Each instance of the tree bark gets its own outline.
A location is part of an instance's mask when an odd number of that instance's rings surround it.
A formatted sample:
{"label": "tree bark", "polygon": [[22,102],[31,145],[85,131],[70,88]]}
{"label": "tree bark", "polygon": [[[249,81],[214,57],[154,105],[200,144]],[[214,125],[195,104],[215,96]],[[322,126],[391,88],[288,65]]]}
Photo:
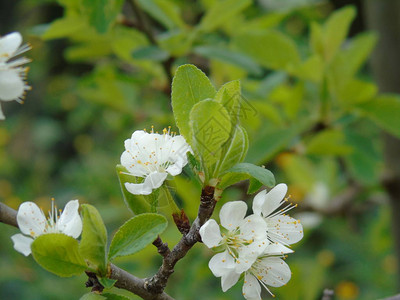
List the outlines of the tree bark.
{"label": "tree bark", "polygon": [[[372,56],[371,63],[372,70],[381,92],[388,93],[400,93],[400,1],[388,0],[364,0],[367,27],[379,33],[379,39],[378,44]],[[398,264],[398,270],[400,270],[400,140],[388,134],[384,133],[385,172],[383,178],[383,184],[390,199],[392,210],[392,227],[393,231]],[[400,289],[400,278],[398,275],[397,284],[398,289]]]}

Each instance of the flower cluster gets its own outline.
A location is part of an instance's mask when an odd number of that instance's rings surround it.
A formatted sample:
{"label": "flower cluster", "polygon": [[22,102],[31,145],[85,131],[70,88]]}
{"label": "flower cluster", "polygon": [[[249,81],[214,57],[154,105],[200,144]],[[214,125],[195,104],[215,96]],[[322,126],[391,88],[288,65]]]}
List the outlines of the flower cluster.
{"label": "flower cluster", "polygon": [[79,237],[82,231],[82,221],[78,211],[79,207],[79,203],[78,200],[72,200],[67,203],[63,212],[57,210],[57,208],[54,204],[54,200],[52,200],[52,208],[49,212],[49,218],[46,218],[42,210],[33,202],[25,202],[21,204],[18,210],[17,217],[18,226],[23,234],[16,234],[11,237],[14,243],[14,249],[28,257],[31,252],[31,245],[34,239],[41,235],[51,233],[63,233],[76,239]]}
{"label": "flower cluster", "polygon": [[[25,57],[14,59],[12,59],[30,49],[29,45],[21,45],[22,41],[22,37],[20,33],[14,32],[0,38],[0,101],[16,101],[22,103],[25,93],[25,92],[31,88],[26,84],[25,79],[28,68],[22,66],[27,63],[31,61]],[[6,119],[5,118],[0,105],[0,120]]]}
{"label": "flower cluster", "polygon": [[191,152],[191,148],[186,142],[183,136],[171,134],[170,129],[164,129],[162,134],[154,133],[153,127],[150,133],[140,130],[134,132],[130,139],[125,140],[125,150],[121,156],[121,165],[127,169],[130,175],[143,178],[145,180],[141,183],[125,183],[126,190],[133,194],[146,195],[152,194],[153,189],[159,188],[167,178],[168,174],[175,176],[181,173],[183,167],[188,163],[186,153]]}
{"label": "flower cluster", "polygon": [[261,299],[261,285],[272,295],[273,295],[267,286],[278,287],[284,285],[290,280],[291,274],[289,266],[284,262],[285,254],[294,252],[286,246],[298,242],[303,236],[303,228],[299,221],[284,214],[294,206],[290,204],[285,207],[281,208],[288,200],[285,196],[287,192],[287,185],[279,184],[269,192],[262,191],[255,196],[253,203],[253,214],[246,217],[247,207],[246,203],[242,201],[227,202],[221,209],[220,216],[221,227],[212,219],[208,220],[200,229],[200,233],[203,243],[208,247],[220,252],[213,256],[209,263],[209,267],[214,275],[221,278],[222,291],[226,291],[238,281],[240,276],[244,273],[243,295],[247,299]]}

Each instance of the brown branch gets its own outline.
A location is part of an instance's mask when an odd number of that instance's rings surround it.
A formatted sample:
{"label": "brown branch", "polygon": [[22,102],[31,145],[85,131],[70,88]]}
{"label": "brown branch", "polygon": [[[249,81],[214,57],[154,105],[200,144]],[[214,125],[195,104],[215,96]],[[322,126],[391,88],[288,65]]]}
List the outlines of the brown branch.
{"label": "brown branch", "polygon": [[[172,297],[165,293],[152,293],[148,291],[145,287],[145,281],[112,264],[110,264],[109,275],[108,273],[109,278],[116,280],[115,287],[127,290],[147,300],[173,300]],[[18,228],[16,217],[18,212],[2,203],[0,203],[0,222],[13,226]],[[92,287],[96,284],[94,279],[96,276],[92,273],[88,274],[90,283],[88,284]]]}
{"label": "brown branch", "polygon": [[214,198],[214,187],[206,186],[208,187],[203,188],[200,200],[200,204],[197,218],[194,221],[188,233],[184,235],[178,243],[169,254],[164,257],[162,265],[156,274],[152,277],[146,280],[146,286],[148,291],[152,293],[162,293],[170,276],[174,271],[175,264],[186,255],[189,250],[193,247],[195,243],[201,241],[201,238],[199,232],[200,227],[210,218],[214,210],[216,202]]}
{"label": "brown branch", "polygon": [[165,257],[169,255],[170,254],[170,250],[168,246],[168,243],[163,243],[163,242],[160,236],[158,236],[156,240],[153,243],[153,244],[156,248],[157,246],[158,252],[162,257]]}

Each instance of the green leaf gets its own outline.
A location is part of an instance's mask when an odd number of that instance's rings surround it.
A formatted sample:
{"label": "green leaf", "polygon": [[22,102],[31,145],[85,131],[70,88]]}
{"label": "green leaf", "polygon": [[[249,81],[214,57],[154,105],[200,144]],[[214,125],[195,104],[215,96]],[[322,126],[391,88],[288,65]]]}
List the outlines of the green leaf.
{"label": "green leaf", "polygon": [[111,289],[117,281],[117,280],[112,279],[105,277],[100,277],[98,278],[99,282],[103,285],[103,287],[107,289]]}
{"label": "green leaf", "polygon": [[201,20],[199,25],[199,29],[205,32],[209,32],[214,30],[225,23],[228,19],[234,18],[235,15],[239,13],[252,3],[250,0],[224,0],[222,1],[215,1],[213,6],[208,10]]}
{"label": "green leaf", "polygon": [[49,234],[45,234],[40,236],[34,240],[31,246],[32,254],[37,263],[45,269],[61,277],[68,277],[81,274],[88,267],[80,254],[78,241],[72,237],[59,233],[51,233]]}
{"label": "green leaf", "polygon": [[168,29],[173,29],[178,27],[184,29],[185,25],[180,15],[179,5],[178,7],[173,1],[165,0],[137,0],[142,9],[145,11],[156,20],[158,21]]}
{"label": "green leaf", "polygon": [[141,60],[140,59],[156,61],[162,61],[166,60],[169,56],[168,52],[165,51],[161,49],[156,46],[144,46],[146,47],[141,47],[134,50],[132,54],[132,58]]}
{"label": "green leaf", "polygon": [[103,293],[102,296],[106,297],[107,300],[129,300],[132,299],[125,296],[111,293],[110,293]]}
{"label": "green leaf", "polygon": [[99,271],[101,275],[105,275],[107,270],[106,269],[107,262],[106,261],[107,232],[106,228],[100,215],[96,208],[91,205],[87,204],[81,205],[81,210],[83,218],[83,225],[82,236],[81,241],[79,245],[79,250],[84,259],[88,260],[91,263],[88,265],[94,265]]}
{"label": "green leaf", "polygon": [[231,139],[223,146],[222,154],[222,158],[219,162],[214,178],[218,176],[218,174],[223,174],[230,168],[237,164],[242,162],[247,154],[248,148],[248,138],[246,130],[240,126],[236,126]]}
{"label": "green leaf", "polygon": [[345,39],[348,33],[351,24],[356,15],[356,11],[355,8],[351,6],[348,6],[341,9],[337,10],[332,14],[324,25],[322,34],[324,47],[324,56],[326,61],[330,61],[336,53]]}
{"label": "green leaf", "polygon": [[157,237],[160,234],[167,228],[167,221],[165,217],[161,215],[153,213],[146,213],[133,217],[121,226],[115,234],[110,246],[109,253],[109,260],[113,259],[117,257],[129,255],[133,254],[141,250],[154,241]]}
{"label": "green leaf", "polygon": [[232,127],[236,126],[239,119],[241,107],[242,103],[241,104],[242,98],[240,80],[235,80],[227,83],[222,86],[218,91],[215,97],[215,101],[216,101],[223,105],[230,116],[231,121],[232,123]]}
{"label": "green leaf", "polygon": [[269,30],[263,31],[249,32],[245,34],[241,34],[234,38],[234,43],[237,49],[255,59],[259,63],[265,67],[268,68],[283,70],[290,72],[300,63],[300,57],[295,42],[287,36],[277,31]]}
{"label": "green leaf", "polygon": [[78,300],[107,300],[107,298],[105,296],[92,292],[85,294]]}
{"label": "green leaf", "polygon": [[89,22],[99,33],[106,33],[108,30],[112,22],[114,22],[118,14],[121,11],[122,5],[125,2],[122,0],[82,0],[82,6],[84,13],[88,16]]}
{"label": "green leaf", "polygon": [[83,29],[83,28],[87,27],[82,17],[70,15],[70,16],[55,20],[50,24],[49,24],[47,29],[42,36],[43,40],[47,40],[67,37],[76,32]]}
{"label": "green leaf", "polygon": [[343,155],[348,154],[352,151],[352,147],[346,144],[345,137],[342,131],[331,129],[325,130],[313,136],[313,138],[308,142],[306,151],[308,154],[325,155]]}
{"label": "green leaf", "polygon": [[253,59],[246,55],[241,53],[230,50],[229,48],[217,46],[198,46],[193,49],[193,52],[197,54],[205,57],[210,59],[214,59],[223,62],[237,66],[247,71],[251,74],[258,75],[262,75],[262,69]]}
{"label": "green leaf", "polygon": [[196,154],[200,157],[200,161],[206,174],[206,179],[210,179],[207,176],[212,174],[212,166],[220,159],[222,146],[228,139],[231,133],[231,122],[230,117],[226,109],[219,103],[213,100],[209,99],[200,102],[193,106],[193,108],[190,113],[190,125],[192,133],[192,147]]}
{"label": "green leaf", "polygon": [[127,174],[128,172],[125,167],[121,165],[117,165],[116,168],[117,174],[119,181],[124,200],[126,204],[134,214],[138,215],[139,214],[146,213],[151,211],[151,206],[152,200],[149,196],[154,197],[150,195],[146,196],[142,195],[134,195],[128,192],[125,187],[125,182],[133,183],[137,183],[135,177]]}
{"label": "green leaf", "polygon": [[360,103],[370,100],[375,97],[378,91],[378,87],[373,83],[363,81],[356,79],[351,79],[353,80],[348,80],[346,84],[339,90],[338,94],[338,98],[342,105],[349,106]]}
{"label": "green leaf", "polygon": [[172,85],[172,91],[171,98],[173,111],[176,123],[180,130],[180,134],[184,136],[187,142],[191,145],[192,139],[191,131],[189,123],[190,112],[195,104],[207,98],[214,98],[216,92],[215,89],[208,78],[203,72],[193,65],[182,65],[177,70]]}
{"label": "green leaf", "polygon": [[[229,169],[226,175],[222,179],[218,187],[224,189],[229,186],[239,181],[235,181],[238,179],[244,180],[243,179],[251,178],[251,177],[258,181],[263,185],[269,187],[273,187],[275,184],[275,180],[274,176],[271,171],[262,167],[257,166],[249,163],[240,163]],[[240,176],[233,176],[238,175]]]}
{"label": "green leaf", "polygon": [[385,94],[377,97],[371,101],[359,105],[356,107],[379,126],[390,133],[400,138],[400,97],[397,95]]}
{"label": "green leaf", "polygon": [[319,55],[314,55],[312,56],[311,56],[305,61],[300,64],[294,69],[293,74],[299,78],[302,79],[309,80],[317,83],[321,82],[324,71],[324,65],[322,60]]}

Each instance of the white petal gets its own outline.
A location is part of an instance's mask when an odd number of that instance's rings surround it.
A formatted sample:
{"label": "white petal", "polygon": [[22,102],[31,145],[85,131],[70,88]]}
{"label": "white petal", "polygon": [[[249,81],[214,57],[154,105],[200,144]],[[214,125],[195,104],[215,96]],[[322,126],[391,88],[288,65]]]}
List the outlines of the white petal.
{"label": "white petal", "polygon": [[173,164],[169,166],[166,170],[166,172],[167,172],[173,176],[179,175],[182,171],[182,166],[181,166],[178,164]]}
{"label": "white petal", "polygon": [[235,285],[238,280],[240,276],[240,273],[236,273],[236,272],[232,270],[233,271],[227,272],[221,276],[221,283],[222,291],[225,292],[229,289],[234,285]]}
{"label": "white petal", "polygon": [[256,260],[265,250],[265,249],[269,243],[268,240],[256,240],[249,245],[241,247],[239,250],[239,257],[237,261],[236,262],[235,268],[236,272],[241,273],[247,271],[253,264]]}
{"label": "white petal", "polygon": [[20,71],[17,69],[10,69],[6,70],[0,71],[0,100],[5,101],[10,101],[20,98],[18,97],[23,97],[25,84],[23,80],[20,75]]}
{"label": "white petal", "polygon": [[283,200],[287,192],[287,185],[282,183],[277,185],[272,189],[272,190],[267,193],[264,199],[264,201],[262,205],[262,212],[265,217],[266,217],[276,210],[277,208],[281,206]]}
{"label": "white petal", "polygon": [[279,243],[271,243],[266,248],[265,247],[264,254],[269,255],[281,255],[295,252],[293,250]]}
{"label": "white petal", "polygon": [[229,255],[228,249],[222,253],[219,253],[213,256],[209,262],[209,267],[212,272],[216,277],[220,277],[227,273],[227,272],[231,272],[235,267],[235,263],[233,257]]}
{"label": "white petal", "polygon": [[268,234],[271,240],[274,241],[279,242],[283,244],[289,245],[295,243],[299,241],[303,238],[303,228],[299,221],[293,218],[286,215],[285,216],[281,215],[277,215],[271,218],[267,218],[268,228]]}
{"label": "white petal", "polygon": [[243,220],[246,214],[247,210],[247,205],[245,202],[241,201],[231,201],[233,202],[228,202],[223,205],[220,211],[220,221],[222,226],[231,231],[237,228]]}
{"label": "white petal", "polygon": [[210,219],[202,226],[201,227],[199,231],[201,237],[204,244],[209,248],[215,247],[219,245],[219,243],[222,239],[219,226],[214,219]]}
{"label": "white petal", "polygon": [[133,194],[140,195],[148,195],[152,193],[152,190],[160,187],[166,178],[168,174],[166,173],[153,172],[146,177],[144,182],[139,184],[127,183],[125,183],[125,186],[128,191]]}
{"label": "white petal", "polygon": [[17,222],[20,229],[22,233],[35,237],[39,236],[39,235],[43,234],[45,227],[47,221],[43,213],[35,203],[31,202],[25,202],[20,205],[18,210],[17,217]]}
{"label": "white petal", "polygon": [[261,287],[258,281],[253,275],[246,272],[245,275],[243,287],[242,291],[245,299],[254,300],[261,300]]}
{"label": "white petal", "polygon": [[10,58],[17,50],[20,46],[22,42],[22,37],[20,33],[18,32],[13,32],[9,34],[8,34],[1,38],[0,39],[0,53],[2,57]]}
{"label": "white petal", "polygon": [[33,239],[25,236],[21,234],[16,234],[11,237],[11,238],[14,244],[14,249],[19,252],[26,256],[27,256],[31,253],[31,249],[30,247],[33,241]]}
{"label": "white petal", "polygon": [[142,137],[149,134],[149,133],[146,132],[142,130],[137,130],[132,134],[131,139],[134,143],[135,142],[139,141]]}
{"label": "white petal", "polygon": [[264,267],[265,271],[262,275],[263,275],[262,281],[267,285],[275,287],[279,287],[284,285],[290,280],[291,276],[291,272],[289,267],[284,260],[276,257],[267,257],[262,259],[260,265]]}
{"label": "white petal", "polygon": [[79,200],[70,200],[66,205],[57,223],[57,227],[61,232],[74,238],[78,238],[82,231],[82,221],[78,212],[79,206]]}
{"label": "white petal", "polygon": [[267,192],[266,190],[262,190],[254,197],[253,202],[252,209],[255,215],[261,215],[262,210],[261,210],[263,203],[264,203]]}
{"label": "white petal", "polygon": [[0,120],[5,120],[5,114],[4,116],[1,106],[1,102],[0,105]]}
{"label": "white petal", "polygon": [[252,214],[245,218],[240,224],[240,235],[244,238],[249,239],[247,240],[256,239],[266,239],[267,237],[267,232],[268,226],[266,222],[262,217],[258,215]]}
{"label": "white petal", "polygon": [[137,159],[133,158],[132,153],[132,151],[128,152],[129,151],[124,151],[121,156],[120,160],[122,165],[134,176],[140,177],[144,177],[148,175],[150,172],[149,170],[145,168],[143,164],[139,163]]}

